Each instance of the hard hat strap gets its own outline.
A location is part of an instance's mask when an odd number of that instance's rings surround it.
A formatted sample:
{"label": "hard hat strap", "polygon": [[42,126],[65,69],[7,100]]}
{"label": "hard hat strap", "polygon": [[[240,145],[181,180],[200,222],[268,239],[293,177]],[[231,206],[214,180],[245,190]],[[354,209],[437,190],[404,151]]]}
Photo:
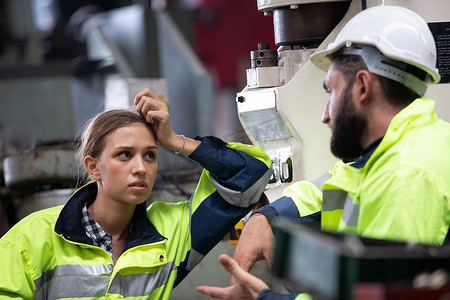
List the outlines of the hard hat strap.
{"label": "hard hat strap", "polygon": [[406,63],[388,58],[384,55],[374,46],[366,45],[352,44],[348,42],[340,51],[344,55],[356,55],[361,56],[370,72],[393,80],[401,83],[418,94],[421,98],[425,94],[427,87],[426,83],[411,73],[406,71],[410,65]]}

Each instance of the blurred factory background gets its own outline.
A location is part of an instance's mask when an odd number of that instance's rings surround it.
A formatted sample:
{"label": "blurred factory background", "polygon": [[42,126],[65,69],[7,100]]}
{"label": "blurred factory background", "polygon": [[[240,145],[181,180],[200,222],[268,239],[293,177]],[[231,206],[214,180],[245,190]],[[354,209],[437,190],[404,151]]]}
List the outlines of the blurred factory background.
{"label": "blurred factory background", "polygon": [[[237,92],[245,86],[245,69],[250,67],[250,51],[255,49],[260,41],[273,43],[272,18],[266,18],[257,10],[255,1],[225,0],[175,0],[0,0],[0,161],[0,236],[23,217],[36,210],[65,203],[76,187],[79,173],[74,161],[74,150],[78,134],[87,120],[100,111],[116,107],[129,107],[138,91],[148,87],[168,103],[174,131],[191,137],[214,134],[228,141],[249,142],[237,116],[235,98]],[[183,157],[161,150],[158,158],[159,168],[156,185],[149,201],[178,201],[188,199],[194,188],[201,170]],[[172,295],[172,299],[203,298],[194,291],[199,284],[222,284],[230,279],[218,264],[217,258],[220,253],[232,254],[234,247],[225,239],[200,266]]]}
{"label": "blurred factory background", "polygon": [[[245,69],[250,67],[250,51],[256,48],[257,42],[263,40],[269,42],[273,40],[272,21],[257,11],[255,2],[240,3],[237,11],[238,1],[113,1],[1,0],[0,5],[0,122],[0,159],[5,160],[2,169],[2,202],[13,193],[44,191],[72,187],[76,181],[77,169],[73,164],[72,147],[84,123],[98,112],[110,108],[131,106],[135,94],[147,86],[169,103],[172,125],[175,131],[190,136],[214,134],[228,141],[249,141],[237,118],[235,101],[236,93],[245,86]],[[198,172],[177,157],[168,154],[161,156],[159,189],[180,179],[196,181],[185,174],[196,176]],[[7,202],[4,206],[2,224],[7,218],[10,225],[37,207],[23,205],[14,211]],[[3,233],[8,225],[2,225]]]}

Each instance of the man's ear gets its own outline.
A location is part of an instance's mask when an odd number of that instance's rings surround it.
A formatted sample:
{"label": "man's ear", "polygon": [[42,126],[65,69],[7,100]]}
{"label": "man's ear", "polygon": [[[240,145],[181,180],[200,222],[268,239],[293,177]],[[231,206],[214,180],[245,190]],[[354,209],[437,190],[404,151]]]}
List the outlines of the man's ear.
{"label": "man's ear", "polygon": [[367,103],[370,98],[371,98],[373,90],[373,75],[367,70],[359,70],[356,76],[356,81],[354,87],[356,88],[355,92],[357,93],[357,98],[360,104]]}
{"label": "man's ear", "polygon": [[95,180],[96,181],[100,181],[101,179],[101,175],[98,168],[96,160],[91,156],[89,155],[85,157],[84,162],[85,168],[89,174],[91,178]]}

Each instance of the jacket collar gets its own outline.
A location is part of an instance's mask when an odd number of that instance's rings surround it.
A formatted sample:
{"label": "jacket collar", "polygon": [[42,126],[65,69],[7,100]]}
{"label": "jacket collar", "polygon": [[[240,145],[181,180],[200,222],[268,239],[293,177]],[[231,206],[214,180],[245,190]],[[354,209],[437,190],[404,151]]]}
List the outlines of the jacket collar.
{"label": "jacket collar", "polygon": [[437,116],[434,111],[435,107],[435,102],[427,97],[423,97],[415,100],[396,115],[391,121],[385,135],[382,139],[376,141],[365,150],[362,157],[352,165],[356,168],[370,167],[370,165],[388,149],[398,142],[403,137],[404,133],[414,128],[423,126],[423,125],[437,120]]}
{"label": "jacket collar", "polygon": [[351,164],[351,166],[359,169],[363,167],[372,155],[374,151],[375,151],[381,142],[382,140],[382,138],[380,138],[374,142],[365,149],[364,149],[362,154],[360,158],[358,160]]}
{"label": "jacket collar", "polygon": [[[95,201],[97,193],[97,184],[94,182],[90,182],[77,190],[69,199],[63,208],[59,216],[55,226],[55,232],[61,235],[65,238],[72,241],[85,244],[93,245],[91,239],[87,236],[81,220],[82,218],[82,209],[85,203],[91,203]],[[133,229],[125,247],[125,250],[139,245],[152,243],[161,241],[166,238],[160,234],[151,223],[147,217],[146,203],[144,202],[136,206],[131,222],[133,223]]]}

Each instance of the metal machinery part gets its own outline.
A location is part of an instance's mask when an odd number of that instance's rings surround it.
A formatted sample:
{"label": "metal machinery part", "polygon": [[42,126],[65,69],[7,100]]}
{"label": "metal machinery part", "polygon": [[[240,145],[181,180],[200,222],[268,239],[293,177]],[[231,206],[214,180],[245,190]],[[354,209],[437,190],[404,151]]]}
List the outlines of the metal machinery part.
{"label": "metal machinery part", "polygon": [[276,50],[270,50],[270,44],[268,43],[259,43],[258,46],[258,50],[256,51],[251,51],[251,64],[252,68],[263,67],[268,67],[277,66],[278,64],[278,54]]}
{"label": "metal machinery part", "polygon": [[275,42],[277,46],[285,45],[289,46],[294,45],[300,45],[303,47],[311,47],[316,48],[322,42],[341,20],[348,8],[350,0],[320,0],[316,1],[306,0],[258,0],[258,9],[266,15],[273,15]]}
{"label": "metal machinery part", "polygon": [[[418,13],[429,23],[437,23],[442,36],[441,59],[445,66],[439,66],[439,45],[438,49],[438,68],[444,72],[449,74],[448,45],[444,43],[449,36],[444,29],[450,28],[448,17],[444,12],[450,10],[450,3],[445,0],[437,0],[432,7],[419,0],[404,1],[382,0],[367,1],[355,0],[316,1],[300,0],[258,0],[258,9],[268,16],[273,16],[275,39],[277,47],[277,65],[272,62],[268,64],[261,59],[261,64],[257,64],[257,53],[274,55],[274,51],[263,45],[258,45],[259,49],[251,53],[252,68],[247,69],[247,85],[236,97],[239,118],[248,136],[253,143],[262,147],[273,160],[273,174],[266,193],[271,202],[280,196],[280,192],[291,182],[302,180],[312,181],[332,168],[337,159],[332,155],[329,149],[330,129],[319,121],[328,100],[322,86],[325,73],[310,63],[309,56],[317,50],[325,49],[328,44],[335,39],[343,25],[356,14],[367,7],[382,5],[396,5],[408,8]],[[450,121],[450,102],[444,97],[450,93],[450,88],[448,79],[437,85],[429,86],[426,95],[437,102],[437,114],[445,120]]]}
{"label": "metal machinery part", "polygon": [[78,173],[78,169],[75,163],[75,157],[74,142],[71,138],[70,140],[50,140],[38,143],[31,149],[7,156],[3,161],[4,180],[13,201],[17,220],[21,219],[32,212],[45,208],[64,204],[74,190],[77,181],[82,175]]}
{"label": "metal machinery part", "polygon": [[37,186],[53,185],[72,186],[76,180],[78,172],[75,165],[74,152],[71,146],[72,141],[61,144],[53,142],[37,146],[32,150],[26,151],[8,156],[4,159],[3,164],[5,184],[10,190],[22,190],[33,189]]}
{"label": "metal machinery part", "polygon": [[267,15],[271,15],[272,11],[277,8],[284,7],[290,7],[294,9],[298,8],[298,6],[302,4],[319,3],[341,2],[343,0],[257,0],[257,2],[258,10],[263,12]]}
{"label": "metal machinery part", "polygon": [[275,40],[275,44],[279,46],[284,45],[288,46],[293,45],[300,45],[303,47],[312,47],[316,48],[326,37],[337,24],[348,9],[349,1],[302,4],[299,8],[293,9],[290,7],[284,7],[273,9],[273,17]]}

